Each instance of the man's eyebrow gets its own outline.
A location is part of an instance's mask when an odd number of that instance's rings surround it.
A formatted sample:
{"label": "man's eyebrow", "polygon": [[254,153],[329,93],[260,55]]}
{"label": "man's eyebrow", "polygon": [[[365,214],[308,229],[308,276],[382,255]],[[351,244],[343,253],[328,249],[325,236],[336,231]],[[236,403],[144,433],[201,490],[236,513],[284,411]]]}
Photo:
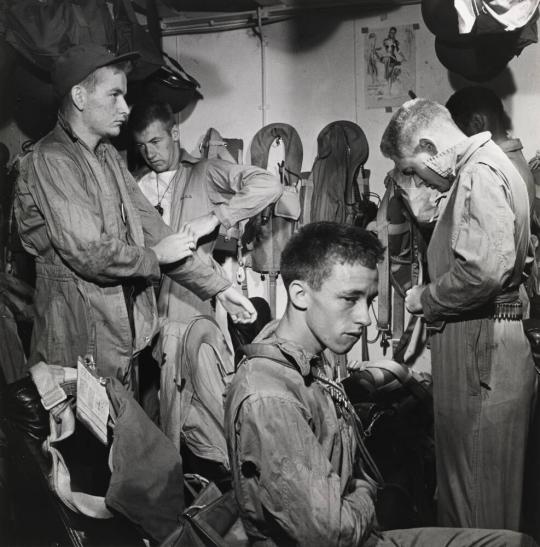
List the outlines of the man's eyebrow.
{"label": "man's eyebrow", "polygon": [[345,289],[338,292],[338,296],[361,296],[366,294],[366,291],[362,290],[354,289]]}

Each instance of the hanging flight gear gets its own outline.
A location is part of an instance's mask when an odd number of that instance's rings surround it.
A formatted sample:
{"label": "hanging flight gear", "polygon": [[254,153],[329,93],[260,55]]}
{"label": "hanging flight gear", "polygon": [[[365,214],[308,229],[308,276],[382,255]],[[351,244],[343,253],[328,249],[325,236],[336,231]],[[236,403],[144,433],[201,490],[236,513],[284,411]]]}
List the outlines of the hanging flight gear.
{"label": "hanging flight gear", "polygon": [[[296,223],[301,215],[299,185],[303,154],[302,144],[298,133],[292,126],[282,123],[274,123],[264,127],[254,137],[251,146],[251,164],[270,170],[279,176],[283,189],[283,194],[277,202],[265,208],[262,212],[247,223],[242,239],[243,249],[250,252],[245,264],[260,274],[269,274],[269,297],[272,316],[276,317],[276,285],[279,272],[281,253],[296,227]],[[279,147],[280,154],[275,153]]]}
{"label": "hanging flight gear", "polygon": [[369,170],[363,168],[369,156],[369,146],[363,130],[355,123],[348,121],[338,121],[328,124],[317,136],[318,150],[312,171],[313,192],[310,210],[309,221],[332,221],[365,227],[376,216],[376,205],[370,201],[369,182]]}
{"label": "hanging flight gear", "polygon": [[385,181],[386,190],[377,214],[377,230],[378,236],[385,249],[379,274],[377,327],[381,335],[381,345],[385,354],[391,342],[393,360],[402,363],[411,363],[425,347],[426,341],[425,325],[419,316],[412,315],[405,329],[405,301],[406,291],[415,285],[423,284],[424,279],[426,242],[430,229],[429,225],[420,226],[403,198],[403,194],[393,177],[396,174],[389,174]]}

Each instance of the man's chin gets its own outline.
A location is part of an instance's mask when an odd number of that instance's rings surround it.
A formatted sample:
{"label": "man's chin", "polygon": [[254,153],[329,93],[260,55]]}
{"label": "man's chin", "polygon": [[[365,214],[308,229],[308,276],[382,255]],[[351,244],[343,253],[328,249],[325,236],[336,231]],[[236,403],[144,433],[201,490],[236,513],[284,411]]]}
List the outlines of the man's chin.
{"label": "man's chin", "polygon": [[107,138],[113,138],[119,136],[119,135],[121,131],[121,126],[112,126],[108,131],[106,135],[104,136]]}
{"label": "man's chin", "polygon": [[332,347],[328,346],[328,350],[329,349],[334,353],[340,355],[345,354],[350,351],[360,338],[356,339],[351,339],[351,341],[347,343],[342,343],[333,345]]}

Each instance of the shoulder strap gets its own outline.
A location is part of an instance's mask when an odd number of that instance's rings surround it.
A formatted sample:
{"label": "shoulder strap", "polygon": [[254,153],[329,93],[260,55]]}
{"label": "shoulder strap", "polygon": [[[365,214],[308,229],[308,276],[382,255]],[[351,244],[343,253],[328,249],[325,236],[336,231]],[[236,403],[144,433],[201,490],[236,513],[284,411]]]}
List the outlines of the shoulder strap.
{"label": "shoulder strap", "polygon": [[245,360],[256,358],[265,358],[273,361],[293,369],[298,370],[290,361],[285,358],[283,354],[275,345],[263,343],[252,343],[242,346],[238,351],[239,356],[243,358],[239,365]]}
{"label": "shoulder strap", "polygon": [[377,326],[378,330],[382,332],[383,340],[382,344],[385,349],[384,343],[391,335],[391,329],[390,320],[391,316],[390,283],[390,261],[389,238],[388,205],[392,192],[392,181],[388,177],[385,182],[386,184],[386,190],[384,194],[376,218],[378,236],[384,248],[384,255],[379,274],[378,289],[378,311]]}

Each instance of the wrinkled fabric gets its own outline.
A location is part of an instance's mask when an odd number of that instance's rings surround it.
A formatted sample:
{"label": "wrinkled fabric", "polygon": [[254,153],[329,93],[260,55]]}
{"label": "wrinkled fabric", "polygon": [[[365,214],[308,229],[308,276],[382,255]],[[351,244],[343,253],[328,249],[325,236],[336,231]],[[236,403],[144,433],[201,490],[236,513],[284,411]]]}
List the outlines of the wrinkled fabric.
{"label": "wrinkled fabric", "polygon": [[445,528],[418,528],[416,529],[394,530],[382,533],[380,538],[366,543],[365,547],[536,547],[536,542],[528,536],[515,532],[504,530],[492,530]]}
{"label": "wrinkled fabric", "polygon": [[[454,0],[454,4],[458,17],[459,34],[466,34],[472,32],[477,23],[476,33],[495,32],[513,31],[522,27],[528,23],[534,15],[538,7],[539,0],[480,0]],[[477,21],[481,17],[481,24]]]}
{"label": "wrinkled fabric", "polygon": [[[229,230],[240,221],[252,217],[261,211],[269,204],[277,200],[281,194],[281,186],[278,179],[265,170],[255,167],[235,164],[219,159],[202,160],[195,158],[182,149],[180,161],[181,167],[174,176],[169,192],[172,192],[171,199],[170,225],[173,230],[178,230],[185,223],[213,211],[225,230]],[[209,302],[204,302],[195,294],[164,278],[159,292],[158,305],[160,317],[165,317],[177,321],[189,321],[194,315],[203,314],[209,315],[213,313]],[[211,258],[218,232],[213,233],[199,242],[200,255],[206,263],[211,263]],[[149,172],[139,179],[140,187],[148,197],[155,187],[155,173]]]}
{"label": "wrinkled fabric", "polygon": [[512,139],[508,139],[498,144],[498,145],[512,162],[526,184],[531,214],[531,216],[534,209],[534,203],[536,192],[534,177],[522,152],[523,148],[521,141],[517,137]]}
{"label": "wrinkled fabric", "polygon": [[351,430],[343,417],[337,414],[332,399],[317,383],[311,381],[312,356],[293,342],[277,338],[274,333],[277,322],[273,322],[264,329],[256,340],[272,347],[290,366],[266,357],[253,357],[241,363],[226,396],[225,409],[225,427],[234,479],[235,492],[244,525],[253,547],[392,547],[534,547],[536,543],[527,536],[502,530],[476,530],[429,528],[377,532],[372,490],[358,477],[357,445]]}
{"label": "wrinkled fabric", "polygon": [[107,506],[121,513],[140,528],[155,541],[161,542],[177,527],[184,509],[184,491],[182,463],[179,453],[174,446],[148,417],[130,393],[116,379],[109,379],[106,386],[111,406],[111,415],[113,419],[113,439],[110,458],[112,476],[105,498]]}
{"label": "wrinkled fabric", "polygon": [[455,317],[490,302],[503,291],[507,292],[518,289],[521,283],[529,246],[530,231],[529,222],[529,205],[526,186],[520,175],[501,149],[490,140],[490,134],[485,132],[466,139],[461,144],[438,155],[436,159],[425,162],[428,166],[443,176],[456,176],[455,180],[446,200],[441,205],[440,214],[428,250],[428,263],[431,282],[422,294],[422,309],[427,322]]}
{"label": "wrinkled fabric", "polygon": [[211,317],[197,316],[189,323],[167,321],[162,330],[154,351],[154,356],[161,368],[160,389],[160,428],[180,451],[181,438],[195,455],[203,459],[221,463],[228,470],[229,463],[223,425],[223,395],[227,380],[234,371],[233,357],[217,324]]}
{"label": "wrinkled fabric", "polygon": [[[92,352],[101,375],[115,377],[127,384],[132,382],[131,357],[147,345],[156,332],[158,324],[152,281],[159,279],[160,270],[156,255],[149,247],[172,233],[138,188],[117,151],[107,142],[100,143],[94,153],[79,139],[64,122],[60,121],[54,129],[34,146],[33,150],[22,158],[14,203],[15,213],[23,246],[36,260],[36,315],[28,366],[41,360],[54,365],[77,366],[77,356]],[[203,298],[209,298],[231,284],[214,273],[214,269],[195,256],[167,269],[169,276]],[[123,289],[128,292],[133,303],[133,334]]]}
{"label": "wrinkled fabric", "polygon": [[368,537],[374,524],[374,506],[367,483],[355,476],[353,470],[357,449],[353,433],[343,417],[337,415],[332,398],[316,383],[309,383],[310,357],[302,349],[290,342],[276,339],[273,333],[276,325],[276,321],[263,329],[256,341],[275,345],[298,369],[290,368],[266,358],[253,358],[241,364],[226,395],[225,408],[225,428],[236,494],[247,533],[253,541],[272,541],[267,545],[344,546],[358,545],[362,539]]}
{"label": "wrinkled fabric", "polygon": [[441,210],[428,249],[428,265],[431,282],[421,296],[426,321],[446,320],[443,330],[431,337],[431,351],[434,397],[439,524],[446,526],[519,529],[525,447],[536,382],[531,352],[520,321],[494,320],[480,310],[503,293],[516,292],[520,285],[529,242],[529,207],[526,185],[509,159],[490,139],[489,133],[481,133],[440,154],[428,166],[440,173],[456,177]]}
{"label": "wrinkled fabric", "polygon": [[8,384],[16,381],[23,377],[27,369],[26,364],[26,358],[22,344],[18,334],[16,318],[8,306],[0,299],[0,345],[3,349],[0,361],[0,370],[5,380]]}

